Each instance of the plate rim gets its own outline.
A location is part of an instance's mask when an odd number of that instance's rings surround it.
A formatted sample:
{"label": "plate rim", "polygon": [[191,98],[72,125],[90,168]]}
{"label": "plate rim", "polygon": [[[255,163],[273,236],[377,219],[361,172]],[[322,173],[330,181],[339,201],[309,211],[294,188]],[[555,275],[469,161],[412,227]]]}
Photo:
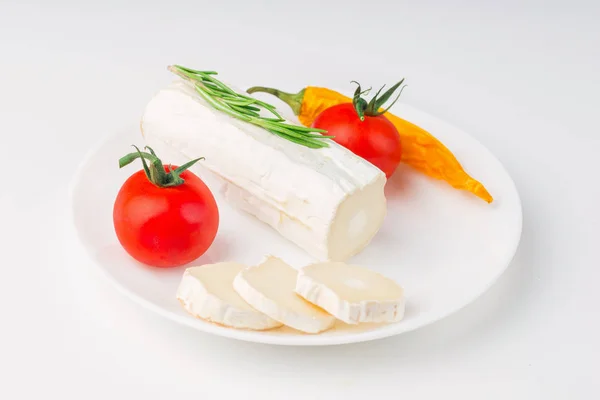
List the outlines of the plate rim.
{"label": "plate rim", "polygon": [[403,326],[401,321],[396,324],[385,325],[386,329],[376,329],[339,335],[315,335],[299,333],[298,335],[265,335],[262,331],[242,330],[221,326],[204,321],[189,315],[179,315],[165,309],[140,296],[128,289],[123,285],[103,267],[99,261],[94,258],[88,244],[83,241],[78,229],[75,216],[75,190],[82,178],[85,168],[94,155],[101,149],[106,142],[121,132],[135,131],[135,124],[128,124],[104,134],[89,149],[79,163],[68,185],[69,225],[78,242],[85,250],[86,257],[116,289],[137,304],[170,320],[202,332],[227,338],[256,343],[289,346],[323,346],[340,345],[364,342],[386,338],[417,330],[448,318],[474,302],[491,288],[511,265],[522,239],[523,217],[522,201],[515,182],[502,162],[485,146],[476,138],[453,124],[410,105],[402,103],[401,106],[410,109],[461,132],[476,144],[485,149],[502,170],[508,179],[515,194],[518,208],[518,236],[509,252],[503,267],[484,285],[464,302],[441,313],[434,313],[427,317],[418,325]]}

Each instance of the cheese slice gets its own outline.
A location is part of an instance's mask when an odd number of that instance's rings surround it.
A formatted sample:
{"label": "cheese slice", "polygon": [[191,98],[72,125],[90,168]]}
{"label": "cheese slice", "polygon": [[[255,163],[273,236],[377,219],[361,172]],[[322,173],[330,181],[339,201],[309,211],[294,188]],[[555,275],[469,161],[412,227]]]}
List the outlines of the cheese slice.
{"label": "cheese slice", "polygon": [[299,271],[295,291],[308,301],[318,306],[339,319],[349,324],[355,324],[363,322],[395,322],[401,320],[404,315],[405,304],[403,288],[392,280],[365,268],[340,262],[326,262],[306,266]]}
{"label": "cheese slice", "polygon": [[234,280],[234,288],[240,296],[254,308],[285,325],[306,333],[319,333],[332,327],[335,322],[335,318],[301,298],[294,291],[297,278],[297,271],[277,257],[270,256],[260,264],[241,271]]}
{"label": "cheese slice", "polygon": [[283,325],[254,309],[239,296],[233,288],[233,281],[236,275],[247,267],[241,264],[229,262],[223,262],[214,264],[188,268],[185,271],[177,292],[177,297],[184,309],[194,316],[229,327],[245,329],[262,330],[278,327]]}
{"label": "cheese slice", "polygon": [[202,156],[206,159],[190,169],[206,168],[222,179],[225,198],[238,208],[255,216],[319,260],[344,260],[358,253],[367,246],[382,225],[386,211],[386,200],[384,194],[385,174],[373,165],[331,140],[327,140],[329,147],[320,149],[307,148],[279,137],[261,128],[234,118],[214,108],[198,95],[188,82],[179,80],[157,93],[146,106],[141,123],[142,133],[147,144],[160,153],[161,148],[182,155],[185,160]]}

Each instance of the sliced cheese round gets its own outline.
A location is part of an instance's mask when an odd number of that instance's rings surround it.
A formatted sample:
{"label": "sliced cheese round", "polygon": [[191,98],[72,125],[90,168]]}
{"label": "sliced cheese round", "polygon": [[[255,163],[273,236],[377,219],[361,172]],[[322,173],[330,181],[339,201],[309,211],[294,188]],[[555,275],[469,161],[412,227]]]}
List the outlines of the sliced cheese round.
{"label": "sliced cheese round", "polygon": [[254,309],[239,296],[233,288],[233,281],[236,275],[247,267],[241,264],[226,262],[188,268],[186,269],[177,292],[177,298],[185,309],[194,316],[226,326],[241,329],[264,330],[282,326],[282,324],[270,318],[266,315]]}
{"label": "sliced cheese round", "polygon": [[295,291],[308,301],[318,306],[339,319],[349,324],[355,324],[363,322],[395,322],[401,320],[404,315],[405,301],[402,287],[392,280],[365,268],[340,262],[326,262],[306,266],[299,271]]}
{"label": "sliced cheese round", "polygon": [[238,294],[253,307],[285,325],[306,333],[319,333],[332,327],[335,322],[335,318],[301,298],[294,291],[297,279],[297,271],[278,258],[270,256],[260,264],[241,271],[234,280],[234,287]]}

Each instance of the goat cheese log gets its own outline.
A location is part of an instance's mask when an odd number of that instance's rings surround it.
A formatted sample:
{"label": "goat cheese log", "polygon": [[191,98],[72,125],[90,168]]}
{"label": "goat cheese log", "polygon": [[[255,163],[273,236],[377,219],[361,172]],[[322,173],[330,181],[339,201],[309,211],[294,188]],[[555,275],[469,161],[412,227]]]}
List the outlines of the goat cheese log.
{"label": "goat cheese log", "polygon": [[343,261],[363,250],[381,227],[386,213],[386,200],[384,196],[385,176],[381,170],[331,140],[327,140],[329,148],[312,149],[289,141],[251,124],[234,118],[214,108],[198,95],[190,83],[179,80],[157,93],[147,105],[141,121],[142,133],[148,145],[156,147],[167,146],[189,159],[201,156],[206,157],[201,165],[224,179],[224,197],[235,206],[255,216],[319,260]]}

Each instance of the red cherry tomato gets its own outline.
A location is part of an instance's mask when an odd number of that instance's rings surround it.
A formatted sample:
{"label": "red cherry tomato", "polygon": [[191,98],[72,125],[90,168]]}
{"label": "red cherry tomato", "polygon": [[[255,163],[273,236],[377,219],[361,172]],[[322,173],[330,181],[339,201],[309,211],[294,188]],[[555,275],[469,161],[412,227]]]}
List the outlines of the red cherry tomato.
{"label": "red cherry tomato", "polygon": [[[159,187],[150,182],[144,171],[140,170],[127,179],[119,191],[114,205],[113,214],[114,227],[120,243],[131,256],[142,263],[158,267],[171,267],[183,265],[200,257],[211,245],[216,235],[219,222],[219,215],[216,202],[211,192],[201,179],[189,171],[182,172],[180,176],[185,182],[179,186],[169,187]],[[170,170],[165,166],[165,172]]]}
{"label": "red cherry tomato", "polygon": [[336,136],[333,140],[376,166],[384,172],[388,178],[392,175],[401,160],[402,150],[399,134],[396,128],[384,115],[372,116],[365,115],[364,120],[361,120],[353,104],[349,103],[343,103],[326,109],[313,121],[313,127],[327,130],[327,135]]}

